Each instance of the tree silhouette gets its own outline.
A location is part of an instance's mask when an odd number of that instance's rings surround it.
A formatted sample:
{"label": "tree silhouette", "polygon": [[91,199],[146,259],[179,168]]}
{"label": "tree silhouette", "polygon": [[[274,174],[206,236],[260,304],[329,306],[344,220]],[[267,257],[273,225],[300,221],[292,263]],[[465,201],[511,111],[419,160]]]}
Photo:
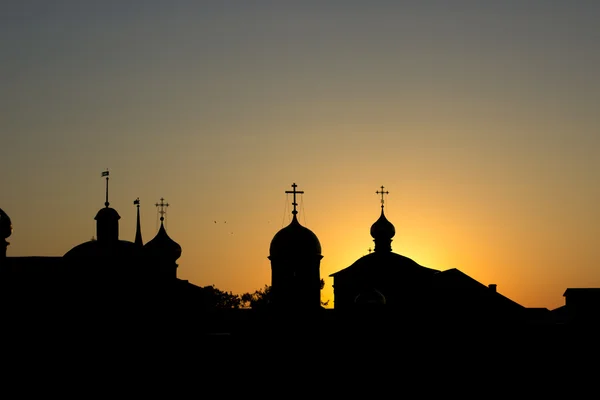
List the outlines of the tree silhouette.
{"label": "tree silhouette", "polygon": [[242,299],[240,295],[234,294],[230,292],[221,291],[213,285],[203,287],[205,304],[206,304],[208,308],[225,309],[237,309],[242,307]]}
{"label": "tree silhouette", "polygon": [[271,286],[265,284],[265,286],[261,289],[259,289],[252,293],[245,293],[241,295],[241,305],[244,307],[249,307],[253,309],[263,309],[267,307],[270,303],[271,299]]}
{"label": "tree silhouette", "polygon": [[[257,290],[251,293],[250,292],[239,295],[231,292],[221,291],[213,284],[202,288],[204,295],[204,302],[207,309],[232,309],[249,308],[262,310],[268,307],[271,302],[272,293],[270,285],[265,284],[263,288]],[[325,284],[324,279],[320,279],[320,290],[323,290]],[[321,302],[321,306],[327,306],[329,303],[329,301]]]}
{"label": "tree silhouette", "polygon": [[[241,307],[247,308],[258,309],[263,309],[269,305],[271,300],[271,286],[265,284],[263,288],[259,289],[252,293],[245,293],[240,296],[241,300]],[[320,279],[320,290],[323,289],[325,284],[324,279]],[[329,300],[325,301],[326,302],[321,301],[321,306],[326,306],[329,304]]]}

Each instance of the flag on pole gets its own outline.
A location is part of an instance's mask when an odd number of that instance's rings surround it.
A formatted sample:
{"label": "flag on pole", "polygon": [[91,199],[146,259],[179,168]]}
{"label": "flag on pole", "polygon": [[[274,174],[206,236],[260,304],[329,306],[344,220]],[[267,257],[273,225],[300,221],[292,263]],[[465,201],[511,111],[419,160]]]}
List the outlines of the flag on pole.
{"label": "flag on pole", "polygon": [[108,171],[103,171],[101,176],[104,177],[109,175],[109,171],[107,170]]}

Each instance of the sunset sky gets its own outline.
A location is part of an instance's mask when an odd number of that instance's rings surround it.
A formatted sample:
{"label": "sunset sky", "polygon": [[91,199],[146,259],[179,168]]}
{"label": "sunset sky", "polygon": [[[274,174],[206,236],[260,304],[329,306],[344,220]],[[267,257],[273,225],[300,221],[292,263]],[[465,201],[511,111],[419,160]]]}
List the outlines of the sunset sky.
{"label": "sunset sky", "polygon": [[212,285],[236,293],[252,292],[270,283],[269,243],[277,231],[289,223],[292,197],[286,194],[294,181],[304,193],[299,199],[299,222],[317,234],[322,246],[321,277],[325,279],[324,300],[333,300],[330,274],[347,267],[374,247],[369,229],[380,215],[380,197],[375,193],[383,185],[387,191],[385,214],[397,229],[391,249],[433,269],[457,268],[483,284],[497,283],[499,292],[526,307],[562,307],[566,287],[600,287],[600,23],[600,1],[352,1],[226,1],[171,1],[5,0],[0,8],[0,125],[2,156],[0,160],[1,206],[14,223],[7,256],[59,256],[95,235],[95,215],[105,202],[104,170],[110,169],[109,202],[120,213],[120,239],[134,241],[136,209],[132,201],[140,197],[144,243],[153,238],[158,228],[157,201],[168,202],[166,225],[168,234],[183,247],[177,276],[200,286]]}

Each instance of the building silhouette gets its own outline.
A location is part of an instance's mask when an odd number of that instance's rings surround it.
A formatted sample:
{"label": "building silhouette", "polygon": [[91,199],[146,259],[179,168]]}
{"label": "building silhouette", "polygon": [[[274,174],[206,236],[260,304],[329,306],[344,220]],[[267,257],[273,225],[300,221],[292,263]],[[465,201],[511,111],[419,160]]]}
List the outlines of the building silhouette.
{"label": "building silhouette", "polygon": [[455,268],[443,271],[426,267],[405,256],[393,252],[391,244],[395,233],[395,226],[385,217],[384,206],[384,196],[390,193],[383,186],[375,193],[381,196],[381,210],[379,218],[371,225],[370,233],[374,241],[374,250],[356,261],[348,267],[330,275],[334,280],[334,307],[340,311],[383,310],[391,317],[413,324],[493,324],[522,323],[527,317],[524,307],[497,292],[496,285],[484,285]]}
{"label": "building silhouette", "polygon": [[321,309],[320,278],[321,245],[317,236],[309,229],[301,225],[298,220],[297,202],[296,196],[305,192],[296,190],[297,186],[294,182],[292,186],[293,190],[285,192],[293,194],[293,207],[291,223],[277,232],[270,243],[269,256],[272,273],[271,289],[273,306],[279,309],[287,310],[306,311]]}
{"label": "building silhouette", "polygon": [[[70,248],[62,257],[0,257],[1,283],[1,299],[7,307],[8,312],[4,316],[11,325],[38,329],[52,326],[56,330],[83,329],[90,333],[95,329],[107,329],[117,327],[122,330],[142,330],[159,323],[168,323],[175,330],[193,326],[192,311],[201,310],[206,304],[200,287],[177,277],[177,260],[182,254],[181,246],[169,237],[164,225],[165,208],[169,205],[162,198],[156,205],[160,214],[160,227],[154,237],[144,245],[142,242],[138,207],[136,238],[134,242],[119,238],[119,212],[110,206],[108,195],[108,171],[106,171],[106,199],[104,205],[95,215],[96,227],[96,237]],[[7,215],[2,211],[4,254],[9,243],[5,240],[10,234],[12,225]],[[140,202],[137,198],[133,204],[139,207]]]}
{"label": "building silhouette", "polygon": [[141,336],[162,343],[202,337],[270,337],[278,340],[285,337],[301,340],[328,337],[351,337],[373,343],[387,343],[399,335],[422,333],[433,327],[444,328],[444,332],[478,328],[512,328],[514,333],[531,326],[547,329],[578,324],[592,324],[598,321],[598,289],[568,288],[565,293],[566,305],[556,310],[525,307],[502,295],[494,284],[484,285],[457,269],[439,270],[426,267],[405,256],[391,251],[396,228],[385,216],[384,198],[389,192],[382,186],[375,193],[381,196],[380,217],[369,227],[375,250],[333,274],[334,306],[331,310],[322,306],[320,296],[321,285],[320,262],[323,257],[320,240],[315,233],[299,223],[296,196],[303,193],[292,183],[293,206],[291,223],[274,234],[269,246],[269,258],[271,265],[271,291],[266,306],[260,309],[214,309],[205,289],[177,277],[178,260],[183,252],[181,246],[168,235],[164,222],[167,204],[162,197],[155,205],[160,216],[160,226],[155,236],[144,245],[140,227],[139,198],[132,203],[137,207],[136,232],[133,242],[119,238],[119,212],[110,206],[108,195],[108,171],[106,171],[106,200],[95,216],[97,237],[68,249],[62,257],[7,257],[8,239],[13,231],[9,215],[0,209],[0,235],[2,247],[0,255],[0,300],[4,306],[3,321],[25,337],[32,332],[60,332],[63,339],[66,332],[78,331],[85,337],[103,332],[102,340],[134,341]]}

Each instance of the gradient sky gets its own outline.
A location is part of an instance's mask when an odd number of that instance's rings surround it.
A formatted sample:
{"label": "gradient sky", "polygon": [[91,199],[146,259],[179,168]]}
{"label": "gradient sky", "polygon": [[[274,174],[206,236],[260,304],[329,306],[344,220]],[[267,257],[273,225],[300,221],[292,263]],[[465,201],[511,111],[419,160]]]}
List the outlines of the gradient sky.
{"label": "gradient sky", "polygon": [[10,216],[14,227],[8,256],[59,256],[95,235],[95,214],[104,204],[105,184],[100,172],[110,169],[109,204],[120,213],[120,239],[134,241],[136,209],[132,201],[140,197],[144,242],[158,232],[156,203],[163,197],[168,204],[166,226],[169,235],[183,247],[177,276],[201,286],[210,285],[236,293],[252,292],[270,283],[269,244],[275,233],[290,222],[291,197],[285,193],[294,181],[302,191],[299,220],[319,237],[322,247],[321,275],[326,281],[323,300],[332,299],[331,274],[352,264],[374,246],[368,230],[380,214],[379,186],[388,190],[385,213],[397,230],[391,249],[435,270],[457,268],[484,284],[497,283],[499,292],[527,307],[560,307],[566,287],[600,287],[600,130],[600,46],[600,2],[592,1],[237,1],[48,1],[4,0],[0,9],[0,108],[2,209]]}

